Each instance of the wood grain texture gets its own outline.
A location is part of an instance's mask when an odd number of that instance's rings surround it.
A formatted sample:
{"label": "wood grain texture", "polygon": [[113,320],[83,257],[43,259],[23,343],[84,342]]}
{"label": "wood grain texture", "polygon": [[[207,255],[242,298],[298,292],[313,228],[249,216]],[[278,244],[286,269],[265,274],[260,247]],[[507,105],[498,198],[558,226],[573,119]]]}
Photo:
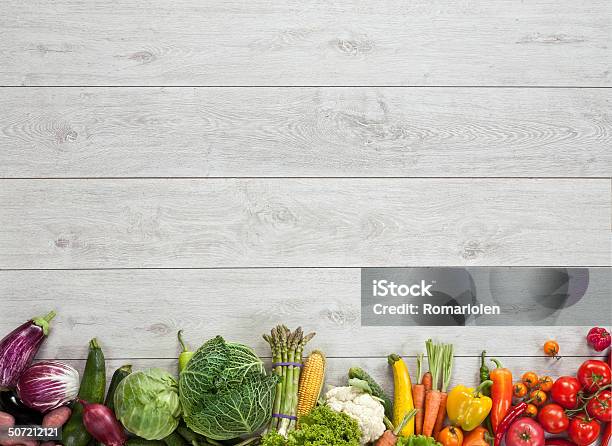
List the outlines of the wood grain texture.
{"label": "wood grain texture", "polygon": [[48,180],[44,181],[4,180],[0,196],[0,246],[2,269],[22,268],[181,267],[280,267],[492,265],[566,265],[607,266],[610,261],[610,180],[413,180],[407,179],[221,180]]}
{"label": "wood grain texture", "polygon": [[6,0],[1,3],[0,85],[402,85],[498,85],[609,86],[611,82],[610,21],[612,6],[609,1],[536,0],[527,2],[508,0],[455,2],[420,0],[410,2],[350,0],[312,2],[259,0],[246,3],[236,0],[211,3],[129,0],[84,3],[76,0],[32,1],[25,9],[19,0]]}
{"label": "wood grain texture", "polygon": [[[174,357],[177,349],[176,331],[183,328],[190,345],[196,346],[219,333],[227,339],[249,343],[262,355],[269,355],[269,348],[260,336],[281,322],[291,327],[303,326],[306,331],[317,333],[313,345],[336,357],[359,356],[383,356],[393,351],[413,356],[423,349],[426,338],[456,340],[457,355],[477,355],[484,349],[499,355],[514,356],[541,356],[543,343],[552,337],[560,343],[563,355],[591,355],[584,338],[589,327],[362,327],[360,316],[360,269],[245,269],[238,270],[8,271],[0,271],[0,291],[3,313],[0,323],[0,336],[26,320],[53,309],[59,314],[53,324],[53,332],[40,353],[46,357],[82,358],[87,340],[94,337],[102,338],[109,357],[122,358]],[[601,299],[609,276],[593,272],[589,299]],[[520,342],[505,342],[508,336],[520,332]],[[609,316],[603,314],[599,325],[610,325]],[[524,283],[516,283],[517,294],[525,288]]]}
{"label": "wood grain texture", "polygon": [[572,89],[400,88],[44,88],[3,90],[3,107],[0,112],[0,177],[367,177],[594,176],[608,176],[612,170],[612,90]]}

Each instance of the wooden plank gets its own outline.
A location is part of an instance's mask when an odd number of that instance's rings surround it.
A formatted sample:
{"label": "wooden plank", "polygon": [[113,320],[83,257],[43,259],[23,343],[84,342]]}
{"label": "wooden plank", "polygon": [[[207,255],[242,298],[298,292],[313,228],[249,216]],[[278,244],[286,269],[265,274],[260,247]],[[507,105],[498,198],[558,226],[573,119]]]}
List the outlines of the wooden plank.
{"label": "wooden plank", "polygon": [[[392,397],[393,383],[390,370],[385,357],[381,358],[328,358],[326,373],[326,385],[338,386],[346,384],[346,374],[351,366],[361,366],[372,375]],[[563,375],[575,375],[578,368],[585,358],[573,357],[565,357],[558,361],[550,358],[532,358],[498,357],[506,367],[510,368],[514,375],[518,376],[527,371],[534,371],[541,376],[548,375],[554,379]],[[478,373],[481,360],[477,357],[460,357],[455,359],[451,386],[459,384],[474,386],[478,383]],[[159,367],[176,374],[176,359],[142,359],[138,360],[122,359],[106,361],[109,377],[115,369],[124,364],[133,364],[134,371],[154,367]],[[416,358],[405,358],[411,373],[416,373]],[[81,370],[84,366],[84,360],[70,360],[69,363]]]}
{"label": "wooden plank", "polygon": [[49,180],[43,181],[3,180],[0,201],[3,211],[0,215],[0,269],[20,268],[183,267],[399,266],[478,265],[574,265],[605,266],[609,264],[610,184],[609,180],[426,180],[394,179],[252,180]]}
{"label": "wooden plank", "polygon": [[[317,334],[310,347],[322,349],[330,356],[383,356],[393,352],[413,356],[424,349],[424,340],[430,338],[456,342],[456,354],[477,356],[483,349],[504,356],[543,356],[542,346],[547,339],[556,339],[562,347],[561,355],[591,355],[584,338],[589,327],[362,327],[360,317],[360,269],[243,269],[237,270],[139,270],[69,271],[0,271],[0,292],[3,316],[0,320],[0,337],[28,319],[53,309],[58,313],[52,332],[41,353],[44,357],[84,358],[87,339],[99,337],[109,357],[126,358],[174,357],[178,350],[176,332],[184,328],[187,341],[194,347],[219,333],[228,339],[250,344],[263,356],[271,354],[261,335],[280,322],[294,328],[300,326]],[[589,298],[596,298],[597,289],[605,290],[605,283],[593,283]],[[508,336],[520,331],[520,342],[505,342]],[[609,318],[603,317],[601,325],[609,325]],[[517,293],[521,291],[521,284],[516,284]],[[600,274],[604,282],[607,276]]]}
{"label": "wooden plank", "polygon": [[359,0],[296,2],[260,0],[247,3],[235,0],[214,3],[128,0],[87,4],[74,0],[32,1],[26,9],[19,0],[5,0],[0,5],[2,37],[0,41],[0,85],[419,85],[517,85],[610,86],[612,81],[609,25],[612,7],[609,1],[534,0],[526,3],[509,0],[458,2],[419,0],[401,3],[390,0],[375,2]]}
{"label": "wooden plank", "polygon": [[571,89],[389,88],[171,88],[35,88],[3,90],[3,107],[0,112],[0,177],[326,177],[378,177],[577,176],[607,176],[612,169],[612,130],[605,120],[611,111],[612,90]]}

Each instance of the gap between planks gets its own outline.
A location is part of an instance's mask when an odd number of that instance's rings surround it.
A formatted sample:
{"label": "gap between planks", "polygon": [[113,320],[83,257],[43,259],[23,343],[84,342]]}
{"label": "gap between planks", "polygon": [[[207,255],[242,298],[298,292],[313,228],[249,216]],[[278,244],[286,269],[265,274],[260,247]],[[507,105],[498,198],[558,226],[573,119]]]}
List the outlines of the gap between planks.
{"label": "gap between planks", "polygon": [[280,270],[303,269],[352,269],[357,270],[365,268],[388,268],[392,269],[403,268],[464,268],[468,267],[485,268],[593,268],[612,268],[612,264],[604,266],[598,265],[518,265],[503,265],[499,264],[491,265],[429,265],[411,266],[407,265],[383,266],[370,266],[366,265],[358,266],[237,266],[229,267],[225,266],[213,267],[105,267],[77,268],[0,268],[0,272],[39,271],[126,271],[141,270],[145,271],[150,270]]}
{"label": "gap between planks", "polygon": [[316,84],[298,85],[237,85],[233,84],[229,85],[215,84],[207,85],[203,84],[185,85],[115,85],[111,84],[107,85],[63,85],[59,84],[51,85],[22,85],[15,84],[11,85],[0,85],[0,88],[16,88],[20,89],[37,88],[162,88],[166,89],[173,88],[221,88],[225,89],[234,88],[401,88],[416,89],[429,88],[450,89],[454,88],[477,89],[481,88],[490,89],[611,89],[612,87],[608,86],[587,86],[565,85],[455,85],[395,85],[391,84],[347,85],[320,85]]}
{"label": "gap between planks", "polygon": [[476,177],[470,176],[419,176],[415,177],[411,176],[260,176],[256,177],[252,176],[136,176],[114,177],[102,176],[98,177],[94,176],[83,177],[73,176],[65,177],[0,177],[0,180],[15,180],[36,181],[59,180],[240,180],[244,179],[253,180],[291,180],[295,179],[314,180],[386,180],[390,179],[405,180],[612,180],[612,177],[604,176],[591,176],[587,177],[583,176],[480,176]]}

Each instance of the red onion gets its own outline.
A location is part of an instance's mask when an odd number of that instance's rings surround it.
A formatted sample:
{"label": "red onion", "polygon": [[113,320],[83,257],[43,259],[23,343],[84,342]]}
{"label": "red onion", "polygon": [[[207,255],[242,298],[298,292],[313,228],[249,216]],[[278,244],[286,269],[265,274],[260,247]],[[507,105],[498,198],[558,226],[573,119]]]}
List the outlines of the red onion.
{"label": "red onion", "polygon": [[51,312],[44,317],[37,317],[21,325],[10,333],[0,341],[0,388],[14,388],[22,372],[31,364],[37,352],[48,333],[49,327],[49,323],[55,316],[55,312]]}
{"label": "red onion", "polygon": [[24,371],[19,378],[17,385],[17,393],[19,398],[26,406],[44,413],[64,405],[76,399],[78,394],[79,386],[79,374],[76,369],[66,364],[55,361],[42,361],[34,364]]}
{"label": "red onion", "polygon": [[95,439],[106,446],[122,446],[127,442],[127,437],[122,426],[111,409],[102,404],[89,403],[79,398],[79,402],[84,406],[83,415],[83,423],[86,429],[92,436]]}

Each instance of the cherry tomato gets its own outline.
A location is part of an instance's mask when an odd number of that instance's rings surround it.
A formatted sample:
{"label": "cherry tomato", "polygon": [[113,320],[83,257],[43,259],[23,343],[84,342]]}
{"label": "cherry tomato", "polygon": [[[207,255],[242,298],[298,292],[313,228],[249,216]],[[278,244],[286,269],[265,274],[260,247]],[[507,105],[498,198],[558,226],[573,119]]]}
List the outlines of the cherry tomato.
{"label": "cherry tomato", "polygon": [[436,440],[444,446],[461,446],[463,442],[464,436],[462,431],[460,428],[453,426],[447,426],[441,430]]}
{"label": "cherry tomato", "polygon": [[591,416],[602,422],[612,422],[612,391],[608,390],[603,390],[589,401],[587,405],[587,413]]}
{"label": "cherry tomato", "polygon": [[538,382],[538,376],[536,373],[532,372],[527,372],[522,375],[521,381],[529,388],[531,388],[535,386]]}
{"label": "cherry tomato", "polygon": [[569,438],[579,446],[587,446],[597,440],[601,429],[598,421],[594,419],[589,419],[584,415],[580,415],[571,420],[568,431]]}
{"label": "cherry tomato", "polygon": [[549,341],[546,341],[543,348],[544,352],[547,356],[556,357],[557,357],[560,350],[559,345],[556,341],[552,340],[547,340]]}
{"label": "cherry tomato", "polygon": [[556,434],[566,431],[568,429],[570,422],[563,408],[557,404],[549,404],[540,409],[538,416],[538,420],[546,432]]}
{"label": "cherry tomato", "polygon": [[562,376],[556,380],[551,389],[551,396],[554,401],[566,409],[576,409],[578,402],[577,394],[581,389],[581,384],[575,377],[567,376]]}
{"label": "cherry tomato", "polygon": [[526,386],[526,385],[521,382],[517,383],[515,383],[513,387],[513,393],[514,397],[518,398],[522,398],[523,397],[527,394],[528,390]]}
{"label": "cherry tomato", "polygon": [[577,377],[584,389],[590,392],[594,392],[603,387],[611,383],[612,379],[612,372],[609,365],[600,360],[587,360],[578,368]]}
{"label": "cherry tomato", "polygon": [[532,401],[536,406],[540,406],[544,404],[547,400],[547,394],[544,392],[540,390],[535,390],[530,393],[530,398]]}
{"label": "cherry tomato", "polygon": [[549,392],[552,388],[554,382],[552,378],[549,376],[541,376],[539,382],[539,389],[545,392]]}
{"label": "cherry tomato", "polygon": [[526,415],[532,417],[536,417],[538,413],[538,407],[533,404],[528,404],[526,409],[525,412]]}

